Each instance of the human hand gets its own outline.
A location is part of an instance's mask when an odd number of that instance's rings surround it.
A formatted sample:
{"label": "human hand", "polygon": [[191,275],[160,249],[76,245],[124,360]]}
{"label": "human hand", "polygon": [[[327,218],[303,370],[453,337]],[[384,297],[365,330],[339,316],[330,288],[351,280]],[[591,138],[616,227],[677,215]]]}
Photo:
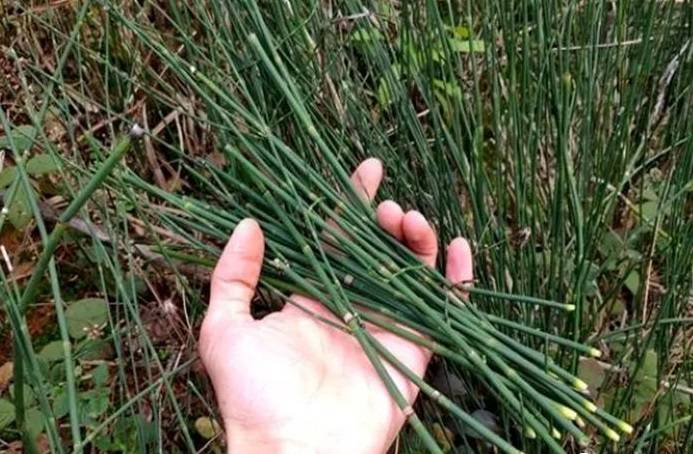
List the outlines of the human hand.
{"label": "human hand", "polygon": [[[394,402],[357,341],[350,335],[323,322],[295,306],[288,304],[281,310],[258,320],[251,318],[250,306],[260,274],[264,253],[264,236],[255,220],[245,219],[237,225],[212,275],[210,304],[200,332],[200,354],[215,390],[231,453],[382,453],[386,451],[405,422],[405,416]],[[434,266],[438,250],[436,235],[424,217],[416,211],[404,212],[396,202],[386,201],[379,205],[376,218],[382,228],[409,247],[427,265]],[[422,377],[432,354],[428,350],[381,329],[366,325],[370,333],[416,374]],[[458,238],[450,243],[447,253],[446,276],[453,282],[472,280],[472,255],[466,239]],[[370,200],[374,197],[382,178],[382,165],[377,159],[368,159],[361,164],[351,178],[359,193]],[[404,396],[413,404],[419,389],[392,367],[385,366]],[[328,319],[338,320],[318,302],[295,294],[291,299],[308,310]]]}

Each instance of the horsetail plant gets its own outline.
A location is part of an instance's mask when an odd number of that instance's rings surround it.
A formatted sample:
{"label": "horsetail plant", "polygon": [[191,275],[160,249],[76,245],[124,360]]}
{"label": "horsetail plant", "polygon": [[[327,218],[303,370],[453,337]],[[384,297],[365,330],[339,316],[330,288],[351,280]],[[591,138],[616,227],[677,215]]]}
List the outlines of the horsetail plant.
{"label": "horsetail plant", "polygon": [[[137,34],[194,89],[207,106],[225,145],[221,147],[228,163],[237,170],[232,173],[195,159],[184,166],[194,180],[211,194],[208,201],[169,193],[129,172],[111,183],[114,187],[123,184],[143,191],[173,207],[161,216],[167,225],[210,258],[219,250],[196,239],[200,234],[221,242],[241,219],[253,216],[265,231],[267,249],[260,286],[284,294],[294,292],[315,298],[344,322],[342,328],[356,338],[394,399],[430,452],[441,452],[435,440],[397,390],[383,366],[383,360],[393,366],[448,412],[505,452],[516,453],[520,451],[478,422],[450,399],[418,377],[364,329],[364,322],[374,323],[399,334],[476,373],[491,393],[501,398],[515,422],[527,432],[539,437],[552,452],[562,452],[560,433],[571,434],[581,445],[590,442],[583,429],[588,423],[613,442],[621,438],[615,429],[628,434],[630,425],[601,411],[586,397],[587,383],[554,362],[547,354],[527,347],[503,332],[501,328],[513,328],[596,358],[601,354],[597,349],[483,312],[478,303],[488,298],[512,304],[526,304],[566,313],[574,311],[575,305],[478,288],[466,282],[455,286],[434,269],[423,266],[411,252],[377,227],[372,210],[353,189],[343,161],[316,127],[311,114],[260,17],[256,15],[259,35],[248,33],[246,42],[264,71],[289,105],[306,145],[324,160],[325,167],[318,171],[278,135],[254,109],[252,99],[238,97],[206,75],[203,70],[187,63],[120,17]],[[239,88],[248,83],[235,71]]]}
{"label": "horsetail plant", "polygon": [[[26,9],[27,18],[58,43],[68,42],[56,55],[56,75],[34,60],[19,68],[46,89],[39,115],[28,115],[39,130],[50,104],[70,124],[86,98],[103,114],[118,149],[115,123],[131,123],[136,107],[163,121],[145,133],[182,187],[150,183],[136,156],[129,160],[130,169],[107,176],[107,187],[124,202],[115,208],[120,221],[132,210],[172,234],[150,248],[169,262],[212,266],[231,230],[246,216],[258,220],[268,242],[259,293],[300,306],[290,295],[303,294],[321,302],[339,321],[317,319],[354,336],[427,451],[440,453],[443,443],[427,423],[435,413],[505,452],[540,451],[561,452],[574,441],[585,446],[599,434],[612,444],[633,433],[638,413],[622,403],[633,393],[633,385],[594,402],[592,381],[577,371],[581,360],[639,356],[656,344],[660,375],[675,369],[683,382],[688,365],[671,367],[669,338],[691,319],[679,316],[691,282],[679,269],[690,269],[690,254],[683,253],[690,230],[672,213],[646,220],[628,190],[661,161],[669,177],[658,211],[675,204],[682,213],[691,167],[690,138],[684,130],[691,92],[678,73],[691,74],[689,37],[690,15],[679,2],[638,1],[612,7],[610,2],[395,2],[344,0],[325,2],[258,2],[254,0],[189,2],[99,0],[82,2],[68,34],[49,14]],[[651,279],[640,276],[644,295],[633,295],[633,325],[591,329],[625,279],[605,286],[612,295],[588,296],[591,273],[603,257],[597,250],[621,201],[654,231],[649,261],[662,237],[671,258],[661,273],[667,289],[662,308],[653,309],[647,295]],[[378,227],[372,209],[353,188],[347,172],[368,155],[381,158],[396,177],[383,181],[387,196],[422,209],[445,242],[462,233],[472,241],[477,255],[478,281],[452,284]],[[15,390],[31,385],[37,392],[51,447],[62,453],[60,429],[38,375],[21,308],[31,301],[37,280],[48,270],[62,337],[66,342],[59,284],[50,260],[62,223],[49,235],[33,208],[46,251],[25,291],[15,286],[6,305],[18,355]],[[187,448],[196,449],[170,380],[184,365],[168,372],[145,333],[146,369],[153,365],[160,378],[125,399],[125,405],[82,436],[74,375],[66,371],[73,452],[82,451],[138,402],[165,387]],[[371,324],[426,348],[437,356],[431,376],[441,365],[484,391],[461,399],[430,377],[418,377],[367,330]],[[116,301],[123,300],[127,328],[144,333],[135,292],[124,289],[120,252],[134,258],[126,220],[114,229],[113,251],[94,241],[116,280]],[[666,424],[657,411],[641,420],[626,449],[642,445],[670,426],[689,425],[680,445],[690,440],[690,417]],[[398,392],[385,366],[393,367],[420,389],[424,401],[411,408]],[[504,423],[503,434],[477,419],[469,407],[497,409]],[[15,392],[18,425],[30,453],[22,396]],[[213,140],[190,148],[179,123]],[[61,219],[68,219],[89,194],[80,191]],[[90,131],[70,139],[76,154],[82,139],[99,146]],[[9,188],[9,200],[18,187],[28,188],[26,174]],[[82,72],[96,69],[103,82],[84,78]],[[649,148],[661,139],[666,148],[650,155]],[[103,35],[91,32],[92,22],[106,26]],[[130,379],[118,364],[123,385]],[[107,219],[111,207],[97,206]],[[64,363],[72,364],[67,344]],[[112,327],[117,345],[121,329]],[[637,366],[626,371],[637,379]],[[216,159],[202,157],[210,148]],[[610,347],[625,344],[620,354]]]}
{"label": "horsetail plant", "polygon": [[[57,295],[59,291],[53,256],[68,229],[68,223],[83,207],[131,148],[132,140],[141,138],[143,130],[135,123],[128,134],[123,136],[121,140],[115,144],[109,155],[58,218],[57,222],[50,234],[46,234],[44,225],[40,223],[43,236],[44,248],[20,297],[16,303],[9,301],[7,312],[11,314],[10,318],[16,333],[26,332],[24,318],[27,308],[36,298],[40,284],[47,270],[50,271],[53,290]],[[13,355],[16,380],[14,389],[15,407],[17,411],[17,417],[27,452],[37,452],[34,439],[27,431],[24,411],[26,394],[24,388],[24,359],[28,358],[31,362],[30,366],[34,371],[38,368],[35,355],[29,353],[32,344],[25,336],[16,336],[13,345]],[[57,297],[56,304],[64,350],[70,366],[65,369],[69,386],[74,387],[71,352],[61,299]],[[68,396],[69,410],[72,422],[71,426],[75,443],[79,444],[81,439],[77,417],[77,407],[73,393]],[[18,164],[20,180],[16,184],[23,184],[27,193],[31,192],[23,165],[10,136],[10,143],[15,153],[15,160]],[[57,449],[60,444],[54,425],[48,425],[52,448]],[[47,416],[52,413],[43,393],[40,393],[42,409]],[[9,129],[4,112],[0,109],[0,119],[8,131]],[[35,217],[40,220],[34,199],[33,209]]]}

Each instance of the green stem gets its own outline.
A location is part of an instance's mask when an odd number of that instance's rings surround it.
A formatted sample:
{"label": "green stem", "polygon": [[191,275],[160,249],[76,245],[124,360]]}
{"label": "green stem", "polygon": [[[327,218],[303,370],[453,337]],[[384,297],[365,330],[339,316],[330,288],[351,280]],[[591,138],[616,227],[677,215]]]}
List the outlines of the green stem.
{"label": "green stem", "polygon": [[[27,429],[26,424],[26,418],[24,400],[24,363],[20,360],[21,356],[15,356],[13,369],[14,381],[14,394],[15,416],[17,423],[17,430],[21,433],[23,445],[29,454],[36,453],[36,448],[35,441]],[[13,339],[13,345],[14,353],[20,350],[17,339]]]}
{"label": "green stem", "polygon": [[52,256],[59,245],[67,228],[67,224],[78,212],[115,167],[131,146],[132,140],[129,135],[124,137],[114,146],[110,155],[102,164],[87,184],[82,189],[59,217],[56,225],[48,237],[42,253],[28,282],[19,304],[19,308],[23,313],[36,296],[41,281]]}
{"label": "green stem", "polygon": [[[26,286],[18,305],[19,314],[23,317],[30,303],[34,301],[45,272],[51,262],[54,253],[60,243],[67,228],[67,224],[85,204],[94,191],[98,188],[124,155],[131,147],[131,136],[124,136],[114,147],[111,154],[99,168],[92,178],[69,205],[59,218],[58,222],[46,240],[40,257]],[[23,437],[27,443],[27,449],[32,453],[33,441],[26,429],[26,416],[24,412],[24,398],[23,359],[20,350],[15,343],[13,355],[15,371],[15,406],[22,411],[17,417],[18,425],[21,429]],[[21,374],[22,378],[18,379]]]}

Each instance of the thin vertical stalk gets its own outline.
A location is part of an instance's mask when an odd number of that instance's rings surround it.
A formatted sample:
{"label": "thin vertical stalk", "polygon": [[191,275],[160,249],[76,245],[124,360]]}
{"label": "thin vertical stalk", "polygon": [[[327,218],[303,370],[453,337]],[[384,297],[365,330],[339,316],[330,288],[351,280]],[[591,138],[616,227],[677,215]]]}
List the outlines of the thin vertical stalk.
{"label": "thin vertical stalk", "polygon": [[[51,262],[55,251],[59,245],[67,228],[67,224],[78,212],[130,148],[132,138],[128,135],[118,141],[113,148],[111,155],[104,161],[94,175],[59,217],[57,224],[45,240],[43,250],[34,268],[31,276],[17,305],[19,313],[23,316],[30,303],[34,301],[45,272]],[[27,449],[31,450],[34,443],[26,429],[25,415],[23,411],[24,407],[24,394],[23,379],[15,384],[15,406],[21,409],[22,420],[18,418],[20,428],[24,427],[23,435],[27,442]],[[15,366],[19,371],[23,371],[23,357],[15,343],[13,357]],[[73,400],[70,405],[72,412],[76,413],[76,404]],[[79,430],[79,425],[72,430]],[[62,304],[60,301],[55,304]]]}

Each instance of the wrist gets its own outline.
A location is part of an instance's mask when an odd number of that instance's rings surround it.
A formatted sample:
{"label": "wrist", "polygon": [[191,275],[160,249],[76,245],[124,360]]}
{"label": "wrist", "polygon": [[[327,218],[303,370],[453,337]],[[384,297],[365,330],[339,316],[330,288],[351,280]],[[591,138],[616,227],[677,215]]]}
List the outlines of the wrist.
{"label": "wrist", "polygon": [[228,428],[226,434],[228,450],[228,454],[249,454],[260,453],[264,454],[268,453],[279,454],[318,454],[322,451],[304,440],[294,440],[281,437],[265,432],[261,433],[235,428]]}
{"label": "wrist", "polygon": [[233,441],[229,438],[228,443],[228,454],[264,454],[268,453],[279,454],[317,454],[320,452],[310,447],[306,447],[299,444],[276,440],[244,441]]}

